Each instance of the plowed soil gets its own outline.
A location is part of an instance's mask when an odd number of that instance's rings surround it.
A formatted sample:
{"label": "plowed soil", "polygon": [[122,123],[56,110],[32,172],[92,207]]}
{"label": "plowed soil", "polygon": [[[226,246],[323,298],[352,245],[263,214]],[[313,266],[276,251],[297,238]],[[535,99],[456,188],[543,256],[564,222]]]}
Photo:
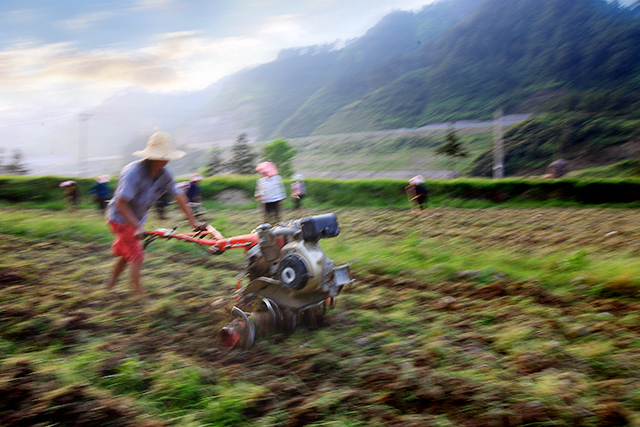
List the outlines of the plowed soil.
{"label": "plowed soil", "polygon": [[[218,342],[218,332],[230,319],[237,274],[244,264],[242,253],[211,256],[204,252],[153,249],[167,242],[157,240],[147,253],[143,275],[148,298],[134,299],[124,277],[116,293],[106,292],[105,284],[112,262],[108,244],[46,240],[4,233],[0,237],[0,424],[4,426],[39,426],[306,425],[427,426],[614,426],[640,424],[640,278],[632,276],[609,283],[593,283],[581,277],[581,258],[640,254],[640,213],[632,210],[590,209],[491,209],[483,210],[435,209],[415,218],[407,212],[338,211],[342,242],[365,242],[377,235],[390,245],[402,245],[410,236],[431,246],[462,239],[478,246],[477,258],[497,247],[535,257],[565,254],[575,272],[573,282],[550,286],[537,278],[513,278],[497,269],[489,272],[463,269],[439,281],[429,280],[422,271],[391,260],[393,274],[357,261],[358,254],[331,255],[337,263],[353,262],[354,283],[345,287],[334,308],[314,327],[301,325],[291,334],[276,331],[258,339],[252,349],[225,351]],[[150,367],[165,366],[168,362],[197,367],[214,384],[252,384],[262,392],[238,396],[240,420],[206,418],[202,407],[175,411],[147,403],[146,399],[158,390],[160,378]],[[128,360],[139,362],[138,381],[125,391],[113,384]],[[227,226],[244,235],[252,229],[256,213],[229,212]],[[588,255],[570,257],[580,250]]]}

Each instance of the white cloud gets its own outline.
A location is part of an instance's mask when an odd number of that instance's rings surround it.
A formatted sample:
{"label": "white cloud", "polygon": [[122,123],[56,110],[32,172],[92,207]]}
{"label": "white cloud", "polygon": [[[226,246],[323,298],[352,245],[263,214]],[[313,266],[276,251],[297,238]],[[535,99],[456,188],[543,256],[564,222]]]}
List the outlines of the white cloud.
{"label": "white cloud", "polygon": [[181,32],[175,32],[163,34],[156,37],[156,44],[141,49],[141,52],[147,55],[163,58],[164,61],[177,60],[190,57],[201,48],[202,40],[196,31],[185,31]]}
{"label": "white cloud", "polygon": [[[333,5],[326,3],[334,0],[299,2],[233,0],[229,3],[220,2],[220,8],[244,24],[234,28],[226,37],[217,37],[208,33],[209,28],[193,28],[189,31],[182,31],[153,34],[148,27],[140,26],[139,33],[120,43],[104,44],[98,48],[84,50],[81,46],[91,46],[91,31],[107,20],[120,19],[119,13],[127,13],[126,17],[134,19],[137,13],[142,13],[153,22],[155,10],[181,7],[184,13],[192,3],[175,0],[138,0],[134,2],[112,3],[109,10],[81,14],[55,23],[59,29],[87,32],[82,40],[57,43],[41,43],[31,37],[12,44],[7,39],[0,53],[0,93],[3,105],[33,100],[42,95],[47,100],[99,103],[115,91],[131,86],[167,90],[195,90],[204,88],[219,79],[246,67],[272,61],[282,48],[332,42],[339,38],[359,37],[380,18],[394,7],[386,0],[341,0]],[[43,10],[26,10],[6,11],[0,18],[5,22],[23,20],[37,21]],[[404,10],[415,3],[416,8],[430,0],[405,0],[400,2]],[[162,13],[154,19],[165,19]],[[180,13],[181,20],[188,16]]]}
{"label": "white cloud", "polygon": [[178,6],[179,1],[173,0],[137,0],[135,3],[134,8],[144,10],[151,10],[166,9],[172,7]]}
{"label": "white cloud", "polygon": [[[180,74],[173,65],[171,56],[163,56],[161,52],[154,54],[147,54],[136,51],[131,52],[114,50],[79,51],[71,43],[61,43],[40,45],[33,43],[23,43],[11,49],[0,52],[0,85],[5,89],[12,88],[3,95],[4,101],[11,101],[12,96],[18,99],[22,96],[29,99],[55,92],[59,98],[55,101],[80,100],[98,102],[105,98],[110,91],[133,85],[149,88],[163,88],[179,83]],[[61,95],[60,91],[69,92],[67,96]]]}
{"label": "white cloud", "polygon": [[67,54],[70,49],[70,43],[57,43],[40,45],[32,41],[23,41],[12,46],[11,48],[0,51],[0,85],[20,85],[29,83],[42,77],[46,72],[51,63],[56,62],[59,57]]}
{"label": "white cloud", "polygon": [[106,20],[114,16],[114,14],[106,11],[97,12],[81,15],[71,19],[60,21],[59,25],[69,30],[76,31],[82,31],[90,29],[94,26],[95,23]]}
{"label": "white cloud", "polygon": [[88,51],[80,50],[75,43],[38,44],[34,41],[22,42],[0,52],[0,85],[3,89],[3,101],[14,102],[18,99],[32,99],[50,92],[49,100],[99,102],[115,91],[132,85],[150,89],[179,90],[196,90],[204,88],[213,82],[244,67],[270,61],[276,53],[262,37],[229,37],[221,39],[207,39],[200,33],[193,31],[160,34],[153,45],[139,49],[97,49]]}
{"label": "white cloud", "polygon": [[30,20],[39,13],[32,9],[21,9],[17,10],[6,11],[0,14],[0,18],[3,22],[8,23],[16,23],[20,24]]}
{"label": "white cloud", "polygon": [[296,16],[291,14],[281,15],[272,17],[259,29],[258,33],[263,36],[268,36],[291,41],[300,39],[308,34],[308,31],[303,28],[296,20]]}

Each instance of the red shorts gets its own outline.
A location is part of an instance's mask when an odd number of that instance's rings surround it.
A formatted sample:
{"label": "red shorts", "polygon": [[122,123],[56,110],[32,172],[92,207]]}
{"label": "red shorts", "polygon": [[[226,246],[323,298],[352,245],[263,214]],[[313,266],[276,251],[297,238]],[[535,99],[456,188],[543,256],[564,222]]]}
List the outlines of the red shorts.
{"label": "red shorts", "polygon": [[112,246],[112,255],[123,257],[128,263],[137,262],[142,262],[144,259],[144,251],[140,240],[135,237],[135,229],[129,223],[121,223],[113,221],[108,222],[111,228],[111,232],[115,234],[116,238]]}

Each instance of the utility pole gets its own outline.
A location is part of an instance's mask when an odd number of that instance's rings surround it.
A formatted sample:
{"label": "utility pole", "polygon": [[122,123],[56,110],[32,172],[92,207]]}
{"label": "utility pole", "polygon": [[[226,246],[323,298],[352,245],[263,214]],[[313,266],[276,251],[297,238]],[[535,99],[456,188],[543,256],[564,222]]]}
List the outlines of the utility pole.
{"label": "utility pole", "polygon": [[500,179],[504,177],[504,159],[503,136],[503,114],[501,108],[494,113],[494,134],[493,157],[493,179]]}
{"label": "utility pole", "polygon": [[87,174],[88,168],[87,160],[88,140],[88,119],[92,116],[87,113],[79,113],[79,140],[78,163],[78,176],[83,177]]}

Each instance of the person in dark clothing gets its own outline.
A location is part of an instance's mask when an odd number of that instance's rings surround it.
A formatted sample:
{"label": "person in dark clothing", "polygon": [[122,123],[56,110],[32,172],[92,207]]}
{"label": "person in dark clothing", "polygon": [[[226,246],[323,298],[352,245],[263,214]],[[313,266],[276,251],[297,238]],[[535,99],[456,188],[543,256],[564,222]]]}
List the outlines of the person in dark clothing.
{"label": "person in dark clothing", "polygon": [[108,201],[111,197],[111,190],[109,186],[109,181],[110,179],[108,175],[101,175],[95,178],[96,183],[92,186],[88,193],[92,195],[94,200],[96,203],[99,210],[103,212],[105,211]]}
{"label": "person in dark clothing", "polygon": [[301,205],[302,199],[306,197],[306,186],[303,180],[303,175],[297,174],[293,176],[294,181],[291,184],[291,196],[293,200],[294,204],[294,210],[300,209]]}
{"label": "person in dark clothing", "polygon": [[405,187],[409,200],[409,202],[418,206],[421,211],[427,206],[428,198],[428,190],[424,182],[424,177],[421,175],[417,175],[409,180],[409,184]]}
{"label": "person in dark clothing", "polygon": [[202,203],[202,198],[200,194],[200,188],[199,184],[203,178],[202,175],[196,173],[191,175],[190,179],[190,183],[186,191],[186,195],[190,203]]}
{"label": "person in dark clothing", "polygon": [[156,202],[155,205],[156,212],[160,220],[164,220],[166,219],[165,212],[165,208],[170,204],[171,196],[168,192],[164,192],[159,198]]}

